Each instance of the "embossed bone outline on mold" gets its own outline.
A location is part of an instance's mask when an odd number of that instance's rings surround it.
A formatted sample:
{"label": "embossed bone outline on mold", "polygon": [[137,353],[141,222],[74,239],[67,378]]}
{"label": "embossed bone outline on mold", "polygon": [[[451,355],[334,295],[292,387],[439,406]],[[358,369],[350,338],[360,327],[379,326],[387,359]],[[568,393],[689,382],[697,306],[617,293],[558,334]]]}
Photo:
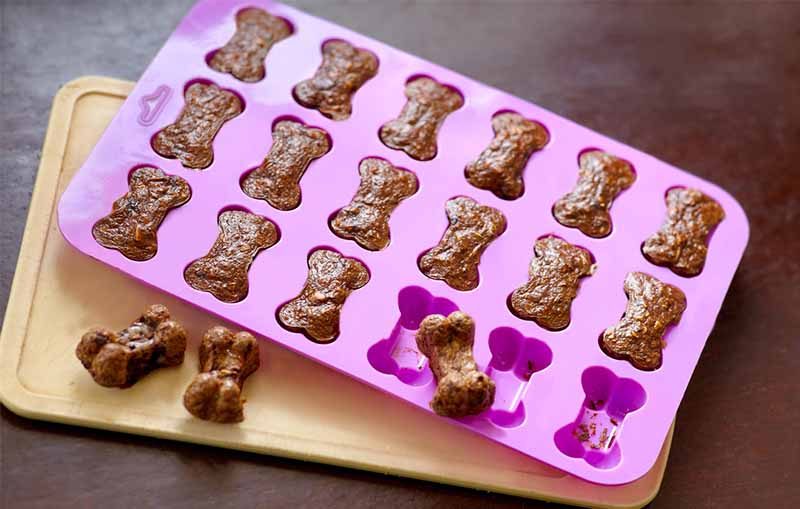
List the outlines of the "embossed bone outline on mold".
{"label": "embossed bone outline on mold", "polygon": [[611,469],[618,465],[622,458],[622,452],[619,440],[626,416],[642,407],[647,400],[646,392],[639,383],[632,379],[619,377],[609,369],[601,366],[592,366],[583,371],[581,382],[585,395],[576,419],[558,430],[554,435],[555,444],[562,453],[570,457],[582,459],[592,466],[599,469]]}

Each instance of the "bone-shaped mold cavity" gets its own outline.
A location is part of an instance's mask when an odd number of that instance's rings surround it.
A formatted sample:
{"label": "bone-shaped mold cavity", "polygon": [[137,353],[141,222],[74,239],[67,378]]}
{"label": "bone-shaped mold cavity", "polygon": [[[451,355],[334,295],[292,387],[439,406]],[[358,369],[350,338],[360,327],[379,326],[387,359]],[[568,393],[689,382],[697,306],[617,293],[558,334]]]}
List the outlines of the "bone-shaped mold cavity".
{"label": "bone-shaped mold cavity", "polygon": [[462,107],[464,103],[463,95],[452,86],[442,84],[427,76],[412,76],[406,83],[405,93],[407,101],[397,118],[386,123],[379,129],[379,137],[384,144],[392,149],[401,150],[414,159],[425,161],[433,159],[438,152],[437,141],[438,131],[448,115]]}
{"label": "bone-shaped mold cavity", "polygon": [[337,39],[325,41],[322,47],[322,61],[312,78],[302,81],[293,88],[293,95],[298,103],[307,108],[316,109],[323,115],[334,120],[344,120],[350,117],[352,110],[352,98],[359,88],[378,72],[378,58],[371,52],[362,48],[357,48],[345,41]]}
{"label": "bone-shaped mold cavity", "polygon": [[446,298],[436,297],[422,287],[410,286],[402,289],[398,295],[398,305],[400,316],[388,337],[379,341],[369,348],[367,356],[371,366],[379,372],[396,376],[403,383],[414,386],[428,385],[433,379],[432,373],[427,367],[427,358],[419,351],[416,341],[416,333],[425,317],[434,314],[447,315],[459,309],[454,303]]}
{"label": "bone-shaped mold cavity", "polygon": [[554,440],[557,447],[563,454],[575,458],[581,458],[594,467],[601,469],[609,469],[618,465],[622,458],[622,452],[619,440],[626,415],[642,407],[646,400],[646,393],[640,384],[631,379],[618,377],[611,371],[604,367],[595,366],[585,369],[581,379],[585,398],[575,421],[564,426],[555,433]]}
{"label": "bone-shaped mold cavity", "polygon": [[498,327],[489,334],[489,345],[492,356],[486,371],[496,384],[495,402],[488,413],[489,420],[499,427],[515,427],[521,425],[527,416],[523,400],[531,383],[532,376],[550,365],[552,361],[552,351],[545,343],[534,338],[525,337],[516,329],[509,327]]}
{"label": "bone-shaped mold cavity", "polygon": [[290,36],[294,31],[292,24],[286,19],[272,15],[262,9],[250,7],[240,10],[236,16],[236,30],[232,37],[224,46],[209,53],[206,57],[207,64],[213,69],[222,73],[227,73],[244,82],[256,82],[261,80],[266,76],[265,59],[274,44]]}
{"label": "bone-shaped mold cavity", "polygon": [[252,198],[264,200],[278,210],[287,211],[298,207],[301,202],[301,192],[300,181],[310,164],[330,151],[332,144],[330,137],[327,132],[320,128],[305,125],[298,119],[290,117],[280,117],[274,122],[272,128],[272,146],[261,165],[244,173],[240,183],[242,191]]}
{"label": "bone-shaped mold cavity", "polygon": [[154,151],[163,157],[178,159],[185,167],[199,170],[207,168],[212,164],[214,157],[212,144],[214,139],[224,124],[242,113],[245,107],[245,102],[239,94],[231,90],[221,88],[208,80],[194,80],[187,83],[184,92],[185,105],[175,122],[167,126],[153,136],[151,144]]}

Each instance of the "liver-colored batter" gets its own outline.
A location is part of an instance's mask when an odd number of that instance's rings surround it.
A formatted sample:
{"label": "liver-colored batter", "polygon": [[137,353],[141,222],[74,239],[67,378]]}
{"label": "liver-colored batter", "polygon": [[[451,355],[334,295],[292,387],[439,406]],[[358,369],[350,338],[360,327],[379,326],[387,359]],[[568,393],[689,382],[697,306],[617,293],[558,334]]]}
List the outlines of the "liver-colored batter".
{"label": "liver-colored batter", "polygon": [[360,261],[342,256],[337,252],[323,248],[313,252],[308,260],[308,276],[304,286],[299,295],[281,307],[278,314],[279,321],[285,328],[305,333],[311,340],[322,343],[332,342],[338,337],[341,309],[349,295],[354,291],[366,285],[370,277],[368,270]]}
{"label": "liver-colored batter", "polygon": [[506,220],[501,212],[491,207],[481,205],[469,197],[457,197],[446,202],[446,209],[449,225],[439,243],[420,258],[418,264],[423,274],[432,279],[442,280],[455,289],[465,291],[477,288],[479,280],[479,265],[481,256],[491,242],[502,234],[506,227]]}
{"label": "liver-colored batter", "polygon": [[510,200],[519,198],[524,191],[523,171],[533,153],[545,146],[549,139],[548,133],[542,125],[513,112],[508,112],[495,115],[492,120],[492,125],[495,135],[493,140],[483,151],[476,160],[467,165],[465,172],[466,178],[473,186],[490,191],[500,198]]}
{"label": "liver-colored batter", "polygon": [[631,166],[625,161],[602,151],[594,150],[583,153],[580,157],[579,179],[574,189],[556,202],[553,208],[553,213],[557,221],[565,226],[576,228],[588,236],[598,238],[606,236],[612,231],[612,223],[609,211],[616,196],[623,190],[631,186],[635,180],[636,176]]}
{"label": "liver-colored batter", "polygon": [[247,296],[249,288],[248,273],[251,264],[258,252],[275,244],[278,239],[278,233],[274,224],[264,217],[239,210],[231,210],[221,213],[218,220],[220,232],[218,237],[207,255],[191,263],[184,271],[184,277],[188,284],[197,290],[209,292],[223,302],[239,302]]}
{"label": "liver-colored batter", "polygon": [[389,217],[400,202],[415,193],[418,186],[417,178],[412,172],[396,167],[384,159],[374,158],[367,158],[360,163],[359,170],[361,181],[358,189],[350,204],[338,211],[331,223],[331,228],[336,235],[342,238],[355,240],[360,246],[370,250],[379,250],[384,248],[390,243]]}
{"label": "liver-colored batter", "polygon": [[438,132],[445,119],[449,114],[463,106],[464,100],[460,93],[427,77],[419,77],[406,84],[405,94],[408,100],[397,118],[388,122],[381,127],[379,135],[383,143],[391,148],[404,151],[412,158],[423,161],[433,159],[437,153],[437,138]]}
{"label": "liver-colored batter", "polygon": [[677,274],[687,277],[699,275],[704,266],[708,249],[707,244],[709,234],[725,217],[724,211],[717,201],[697,190],[686,188],[673,188],[666,195],[667,215],[661,228],[644,242],[642,249],[643,254],[651,263],[668,267]]}
{"label": "liver-colored batter", "polygon": [[639,272],[630,272],[624,281],[624,288],[628,301],[624,315],[617,324],[605,330],[600,339],[601,349],[611,357],[628,361],[636,368],[642,370],[655,370],[662,365],[662,350],[665,345],[663,338],[667,326],[678,323],[686,307],[686,299],[684,293],[677,287],[664,283],[653,277]]}
{"label": "liver-colored batter", "polygon": [[511,294],[509,304],[512,311],[518,317],[534,321],[539,325],[550,330],[559,330],[569,326],[571,305],[576,296],[581,278],[592,275],[594,268],[591,255],[586,249],[571,244],[557,237],[547,236],[536,241],[534,248],[535,255],[530,264],[529,281]]}
{"label": "liver-colored batter", "polygon": [[256,8],[247,8],[239,12],[236,17],[237,30],[230,40],[221,48],[215,52],[209,62],[210,68],[223,73],[229,73],[241,81],[250,82],[256,82],[262,80],[265,75],[265,58],[274,44],[292,35],[292,27],[283,19],[272,15],[263,10]]}
{"label": "liver-colored batter", "polygon": [[99,244],[107,248],[119,250],[124,256],[132,260],[143,261],[150,259],[156,254],[158,248],[157,231],[166,215],[171,209],[187,203],[191,196],[191,190],[187,182],[179,176],[166,175],[162,170],[152,167],[140,167],[131,173],[129,180],[129,191],[114,202],[111,213],[95,223],[92,229],[93,236]]}
{"label": "liver-colored batter", "polygon": [[374,54],[364,49],[356,48],[343,40],[332,40],[325,43],[322,48],[323,58],[322,62],[312,78],[299,83],[293,90],[296,100],[304,107],[316,109],[325,116],[334,120],[346,120],[352,113],[352,97],[363,84],[376,75],[378,68],[378,61]]}

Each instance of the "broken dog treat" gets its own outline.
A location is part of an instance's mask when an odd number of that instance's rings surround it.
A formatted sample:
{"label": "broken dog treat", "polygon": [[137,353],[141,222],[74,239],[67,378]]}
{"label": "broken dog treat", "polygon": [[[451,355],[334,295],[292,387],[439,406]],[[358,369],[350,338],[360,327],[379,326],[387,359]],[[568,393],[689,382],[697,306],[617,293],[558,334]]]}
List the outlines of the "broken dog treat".
{"label": "broken dog treat", "polygon": [[219,235],[208,254],[190,264],[184,271],[184,277],[188,284],[197,290],[209,292],[221,301],[230,303],[242,301],[249,292],[248,272],[252,262],[258,252],[275,244],[278,239],[278,232],[274,223],[261,216],[239,210],[229,210],[220,214],[218,220],[220,231]]}
{"label": "broken dog treat", "polygon": [[205,333],[199,348],[200,370],[184,393],[183,403],[188,412],[201,419],[222,423],[232,423],[244,421],[243,411],[245,400],[242,396],[242,390],[245,379],[259,368],[260,363],[258,342],[250,333],[242,331],[235,334],[223,326],[215,326]]}
{"label": "broken dog treat", "polygon": [[510,308],[515,315],[523,319],[532,320],[542,327],[551,330],[559,330],[569,326],[571,305],[576,296],[581,278],[591,275],[595,267],[590,253],[585,249],[571,244],[557,237],[547,236],[536,241],[534,248],[535,255],[530,264],[529,274],[530,278],[526,284],[516,289],[511,295],[509,301]]}
{"label": "broken dog treat", "polygon": [[593,150],[581,154],[579,161],[579,179],[574,189],[556,202],[553,208],[553,214],[557,221],[565,226],[576,228],[588,236],[598,238],[606,236],[611,232],[612,223],[609,211],[613,201],[619,193],[632,185],[636,176],[631,166],[625,161],[602,151]]}
{"label": "broken dog treat", "polygon": [[438,245],[426,252],[419,260],[418,265],[423,274],[432,279],[442,280],[455,289],[465,291],[478,287],[479,277],[478,264],[483,253],[491,242],[502,234],[506,227],[506,220],[501,212],[491,207],[481,205],[469,197],[457,197],[448,201],[445,206],[449,225]]}
{"label": "broken dog treat", "polygon": [[221,48],[214,52],[209,62],[209,66],[216,71],[230,74],[241,81],[250,82],[257,82],[265,77],[265,58],[274,44],[290,36],[293,30],[290,24],[283,19],[272,15],[263,10],[256,8],[248,8],[238,12],[236,19],[237,30],[230,40]]}
{"label": "broken dog treat", "polygon": [[153,149],[160,155],[167,158],[178,158],[185,167],[195,169],[204,169],[211,165],[214,157],[212,142],[218,132],[225,123],[242,113],[243,109],[242,101],[235,93],[221,88],[214,84],[197,82],[189,86],[185,93],[185,105],[177,120],[157,133],[152,142]]}
{"label": "broken dog treat", "polygon": [[241,182],[241,187],[244,193],[253,198],[267,201],[270,205],[279,210],[291,210],[300,205],[301,197],[300,180],[312,161],[323,156],[330,150],[331,146],[327,133],[323,129],[309,127],[293,120],[283,120],[276,123],[273,128],[273,142],[269,152],[260,166],[246,175]]}
{"label": "broken dog treat", "polygon": [[437,152],[437,134],[446,117],[451,113],[463,106],[464,100],[460,93],[427,77],[419,77],[406,84],[405,93],[408,100],[397,118],[388,122],[381,127],[379,135],[383,143],[393,149],[402,150],[412,158],[423,161],[433,159]]}
{"label": "broken dog treat", "polygon": [[127,193],[114,202],[111,213],[96,222],[91,230],[96,241],[104,247],[118,250],[127,258],[137,261],[144,261],[153,257],[158,250],[157,230],[170,210],[186,203],[191,198],[191,190],[187,182],[179,176],[167,175],[160,169],[152,167],[140,167],[130,174]]}
{"label": "broken dog treat", "polygon": [[390,240],[389,219],[391,214],[402,201],[415,193],[418,185],[417,177],[411,172],[394,166],[386,160],[375,158],[367,158],[360,163],[359,170],[361,181],[358,189],[350,204],[338,211],[331,222],[331,228],[336,235],[342,238],[355,240],[360,246],[370,250],[379,250],[386,247]]}
{"label": "broken dog treat", "polygon": [[495,382],[487,375],[478,369],[472,351],[474,342],[475,326],[473,319],[463,312],[456,311],[447,316],[436,314],[427,316],[421,323],[416,335],[416,343],[421,353],[428,357],[430,367],[437,381],[437,388],[430,405],[434,412],[442,416],[455,418],[479,414],[490,407],[494,403],[495,391]]}
{"label": "broken dog treat", "polygon": [[492,125],[495,135],[493,140],[477,159],[469,164],[465,171],[466,178],[473,186],[490,191],[500,198],[510,200],[516,199],[523,195],[524,187],[522,173],[531,155],[545,146],[549,139],[548,133],[542,125],[513,112],[507,112],[496,115],[492,118]]}
{"label": "broken dog treat", "polygon": [[176,366],[183,362],[186,345],[186,331],[178,322],[171,320],[168,309],[162,305],[151,305],[145,311],[143,315],[126,328],[117,333],[105,328],[93,328],[83,335],[76,349],[76,356],[98,384],[107,387],[127,388],[158,367]]}
{"label": "broken dog treat", "polygon": [[639,272],[630,272],[624,281],[624,288],[628,301],[624,315],[617,324],[605,330],[600,339],[601,349],[610,357],[628,361],[636,368],[642,370],[655,370],[662,365],[662,350],[665,345],[663,338],[667,326],[678,323],[686,307],[686,299],[684,293],[677,287],[664,283],[653,277]]}
{"label": "broken dog treat", "polygon": [[352,97],[363,84],[376,75],[378,68],[378,61],[375,55],[369,51],[355,47],[343,40],[332,40],[325,43],[322,48],[323,58],[322,62],[312,78],[301,82],[295,86],[293,92],[296,99],[302,106],[318,110],[323,115],[334,120],[346,120],[352,112]]}
{"label": "broken dog treat", "polygon": [[279,322],[287,329],[303,332],[313,340],[322,343],[334,341],[338,335],[341,309],[349,295],[354,291],[366,285],[370,278],[367,268],[358,260],[345,257],[337,252],[326,249],[316,249],[308,259],[308,277],[302,290],[298,296],[280,307],[278,315]]}
{"label": "broken dog treat", "polygon": [[686,188],[673,188],[666,195],[667,215],[662,227],[644,242],[642,249],[644,256],[653,264],[667,266],[676,274],[687,277],[698,275],[704,267],[708,249],[707,243],[710,232],[726,217],[724,211],[717,201],[697,190]]}

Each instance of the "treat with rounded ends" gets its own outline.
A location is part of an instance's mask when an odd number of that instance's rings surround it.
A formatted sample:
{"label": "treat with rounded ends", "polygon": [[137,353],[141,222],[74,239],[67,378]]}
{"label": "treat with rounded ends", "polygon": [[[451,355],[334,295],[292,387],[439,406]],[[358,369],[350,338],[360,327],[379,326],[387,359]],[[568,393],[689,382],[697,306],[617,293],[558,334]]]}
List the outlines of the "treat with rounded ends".
{"label": "treat with rounded ends", "polygon": [[696,189],[684,188],[673,188],[666,195],[667,215],[661,228],[644,242],[642,249],[643,254],[651,263],[668,267],[676,274],[687,277],[699,275],[704,266],[708,249],[707,243],[710,232],[726,217],[724,211],[718,202]]}
{"label": "treat with rounded ends", "polygon": [[265,77],[265,58],[274,44],[292,35],[292,28],[286,20],[272,15],[262,9],[254,8],[249,8],[239,11],[236,17],[236,31],[232,37],[225,45],[214,52],[208,63],[211,68],[219,72],[230,74],[241,81],[250,82],[257,82]]}
{"label": "treat with rounded ends", "polygon": [[500,198],[510,200],[519,198],[524,191],[523,171],[533,153],[543,148],[549,140],[549,134],[540,123],[525,118],[520,114],[512,112],[496,114],[492,119],[492,125],[495,135],[493,140],[483,151],[476,160],[467,165],[465,172],[466,178],[473,186],[490,191]]}
{"label": "treat with rounded ends", "polygon": [[127,258],[137,261],[144,261],[154,257],[158,248],[157,231],[169,211],[186,203],[191,198],[191,190],[187,182],[179,176],[168,175],[158,168],[150,167],[140,167],[130,174],[128,192],[114,202],[111,213],[93,224],[92,233],[96,241],[104,247],[118,250]]}
{"label": "treat with rounded ends", "polygon": [[400,202],[414,194],[418,186],[417,178],[412,172],[394,166],[386,160],[372,157],[363,160],[359,166],[361,181],[358,189],[350,204],[339,210],[331,221],[331,228],[336,235],[342,238],[355,240],[362,247],[369,250],[379,250],[385,248],[390,241],[389,218]]}
{"label": "treat with rounded ends", "polygon": [[219,235],[208,254],[188,265],[184,272],[185,281],[195,289],[208,292],[221,301],[230,303],[242,301],[247,295],[249,289],[248,272],[253,260],[260,250],[269,248],[278,241],[278,232],[275,224],[262,216],[239,210],[228,210],[220,214],[218,220],[220,231]]}
{"label": "treat with rounded ends", "polygon": [[204,169],[212,164],[214,157],[212,143],[215,137],[224,124],[242,113],[243,105],[239,97],[231,91],[223,89],[212,83],[197,82],[188,87],[185,92],[185,105],[177,120],[157,133],[152,140],[152,147],[156,153],[167,158],[178,158],[185,167],[195,169]]}
{"label": "treat with rounded ends", "polygon": [[532,320],[542,327],[551,330],[559,330],[569,326],[571,305],[576,296],[581,278],[592,275],[595,268],[591,254],[585,249],[571,244],[555,236],[547,236],[537,240],[534,247],[535,255],[530,264],[529,274],[530,278],[526,284],[516,289],[509,298],[509,305],[513,313],[520,318]]}
{"label": "treat with rounded ends", "polygon": [[678,323],[686,307],[686,299],[684,293],[677,287],[664,283],[653,277],[639,272],[630,272],[624,281],[624,288],[628,301],[624,315],[617,324],[605,330],[600,339],[601,349],[611,357],[628,361],[636,368],[642,370],[655,370],[662,365],[662,350],[665,345],[663,338],[667,326]]}
{"label": "treat with rounded ends", "polygon": [[631,166],[624,160],[598,150],[583,152],[579,159],[579,178],[574,189],[556,202],[553,208],[553,214],[557,221],[565,226],[576,228],[588,236],[598,238],[607,236],[612,231],[612,223],[609,211],[613,201],[620,192],[628,188],[634,183],[636,176]]}
{"label": "treat with rounded ends", "polygon": [[354,291],[366,285],[370,278],[367,268],[358,260],[345,257],[336,251],[320,248],[311,253],[308,259],[308,275],[304,286],[299,295],[279,308],[278,319],[281,325],[290,330],[302,332],[314,341],[322,343],[332,342],[338,337],[341,309],[349,295]]}
{"label": "treat with rounded ends", "polygon": [[303,81],[294,87],[293,93],[297,101],[304,107],[316,109],[325,116],[334,120],[346,120],[352,113],[352,97],[363,84],[376,75],[378,68],[378,59],[373,53],[365,49],[357,48],[342,40],[330,40],[322,46],[323,58],[322,62],[312,78]]}
{"label": "treat with rounded ends", "polygon": [[456,311],[447,316],[436,314],[427,316],[421,323],[416,335],[418,349],[428,358],[430,367],[437,381],[437,388],[430,405],[434,412],[442,416],[455,418],[479,414],[490,407],[494,403],[495,383],[488,375],[478,369],[472,351],[474,342],[475,326],[473,319],[462,311]]}
{"label": "treat with rounded ends", "polygon": [[222,423],[232,423],[244,421],[243,411],[245,400],[242,395],[243,384],[247,377],[257,370],[260,364],[258,342],[250,333],[242,331],[235,334],[223,326],[215,326],[205,333],[199,349],[200,370],[184,393],[183,403],[188,412],[201,419]]}
{"label": "treat with rounded ends", "polygon": [[171,319],[168,309],[162,305],[151,305],[145,311],[143,315],[126,328],[118,332],[103,328],[93,328],[83,335],[76,349],[76,355],[98,384],[103,386],[124,388],[129,387],[152,371],[160,367],[180,365],[183,361],[186,347],[186,331],[179,323]]}
{"label": "treat with rounded ends", "polygon": [[491,207],[478,204],[475,200],[467,197],[456,197],[446,203],[446,209],[449,225],[439,243],[419,258],[418,265],[423,274],[432,279],[441,280],[454,289],[465,291],[478,287],[479,277],[478,266],[482,255],[491,242],[502,234],[506,227],[506,220],[501,212]]}
{"label": "treat with rounded ends", "polygon": [[253,198],[267,201],[271,206],[279,210],[291,210],[300,205],[301,196],[300,180],[312,161],[324,155],[332,148],[327,134],[323,129],[309,127],[295,120],[282,120],[274,124],[272,133],[273,142],[269,152],[260,166],[247,174],[241,181],[241,187],[244,193]]}
{"label": "treat with rounded ends", "polygon": [[408,99],[397,118],[386,123],[380,128],[379,135],[382,142],[388,147],[406,152],[412,158],[423,161],[433,159],[437,153],[437,138],[438,132],[446,117],[451,113],[462,107],[464,103],[463,97],[454,89],[427,77],[418,77],[407,83],[405,94]]}

